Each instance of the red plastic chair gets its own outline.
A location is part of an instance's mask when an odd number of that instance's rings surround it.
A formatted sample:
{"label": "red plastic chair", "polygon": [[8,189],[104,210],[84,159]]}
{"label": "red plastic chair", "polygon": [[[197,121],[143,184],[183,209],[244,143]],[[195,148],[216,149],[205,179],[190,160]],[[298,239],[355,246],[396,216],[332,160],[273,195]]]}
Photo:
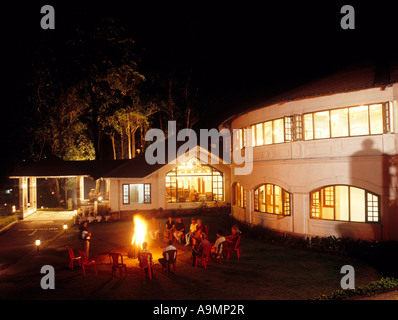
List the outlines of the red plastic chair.
{"label": "red plastic chair", "polygon": [[[123,258],[122,254],[118,253],[109,253],[110,262],[112,267],[112,277],[116,276],[116,270],[119,269],[120,271],[120,278],[122,278],[122,272],[124,268],[125,274],[126,277],[127,275],[126,264],[123,263]],[[119,256],[120,258],[120,263],[119,260]]]}
{"label": "red plastic chair", "polygon": [[83,276],[85,276],[86,267],[89,266],[90,270],[92,265],[93,266],[96,274],[97,274],[97,270],[95,261],[93,260],[88,260],[87,256],[86,256],[85,252],[79,250],[79,253],[81,257],[81,263]]}
{"label": "red plastic chair", "polygon": [[240,258],[241,250],[240,239],[241,241],[241,236],[239,236],[234,246],[232,248],[230,243],[229,245],[228,243],[227,252],[227,259],[229,259],[233,254],[233,252],[236,252],[237,256],[237,260],[238,259]]}
{"label": "red plastic chair", "polygon": [[142,280],[143,269],[146,268],[148,269],[149,278],[152,279],[154,272],[152,254],[149,252],[139,252],[138,255],[139,264],[141,269],[141,278]]}
{"label": "red plastic chair", "polygon": [[174,273],[176,273],[176,266],[177,250],[169,250],[164,253],[164,257],[166,260],[166,272],[168,273],[170,266],[173,266]]}
{"label": "red plastic chair", "polygon": [[72,248],[68,247],[69,257],[70,257],[69,266],[70,269],[73,270],[75,260],[76,261],[77,261],[79,265],[80,268],[81,264],[81,256],[76,257],[73,252]]}
{"label": "red plastic chair", "polygon": [[197,266],[197,262],[200,257],[201,260],[201,265],[205,268],[203,269],[207,269],[207,263],[210,262],[211,256],[211,252],[212,244],[209,244],[203,249],[202,254],[201,256],[196,258],[195,264],[195,268]]}

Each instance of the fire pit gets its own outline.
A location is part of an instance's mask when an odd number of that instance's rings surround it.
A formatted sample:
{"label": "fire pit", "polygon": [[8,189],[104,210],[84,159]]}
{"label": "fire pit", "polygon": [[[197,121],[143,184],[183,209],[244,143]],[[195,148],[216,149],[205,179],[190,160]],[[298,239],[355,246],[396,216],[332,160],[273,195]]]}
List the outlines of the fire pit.
{"label": "fire pit", "polygon": [[134,259],[138,258],[138,253],[142,248],[142,244],[145,240],[145,237],[147,233],[147,225],[145,221],[141,216],[135,214],[134,219],[134,232],[131,245],[128,253],[128,257]]}

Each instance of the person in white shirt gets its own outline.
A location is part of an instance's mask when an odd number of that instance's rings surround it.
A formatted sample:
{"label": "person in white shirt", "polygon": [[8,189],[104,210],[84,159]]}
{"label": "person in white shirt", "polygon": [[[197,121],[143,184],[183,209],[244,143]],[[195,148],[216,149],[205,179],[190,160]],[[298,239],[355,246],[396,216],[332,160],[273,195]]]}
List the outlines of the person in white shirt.
{"label": "person in white shirt", "polygon": [[177,250],[177,248],[176,247],[172,245],[172,240],[170,240],[168,244],[169,244],[163,251],[163,258],[158,259],[159,263],[162,265],[162,269],[165,270],[167,266],[167,262],[169,261],[169,251],[175,250],[176,252]]}
{"label": "person in white shirt", "polygon": [[218,255],[222,253],[223,252],[219,252],[220,247],[219,249],[221,243],[227,240],[225,238],[223,235],[223,233],[220,229],[217,233],[217,239],[213,246],[211,250],[211,253]]}
{"label": "person in white shirt", "polygon": [[193,235],[195,234],[197,226],[196,219],[194,218],[192,218],[189,232],[186,233],[185,238],[186,242],[185,246],[188,246]]}

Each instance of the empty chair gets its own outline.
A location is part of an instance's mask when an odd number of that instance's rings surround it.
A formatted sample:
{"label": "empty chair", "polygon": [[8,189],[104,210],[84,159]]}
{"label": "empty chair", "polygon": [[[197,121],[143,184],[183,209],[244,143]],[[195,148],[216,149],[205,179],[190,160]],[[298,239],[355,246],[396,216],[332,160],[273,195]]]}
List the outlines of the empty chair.
{"label": "empty chair", "polygon": [[78,261],[79,266],[81,266],[81,256],[76,257],[73,252],[72,248],[68,247],[69,256],[70,260],[69,263],[69,267],[72,271],[73,269],[75,260],[77,263]]}
{"label": "empty chair", "polygon": [[97,274],[97,270],[95,261],[93,260],[88,260],[87,256],[86,256],[85,252],[79,250],[79,254],[81,255],[81,260],[82,272],[85,277],[85,275],[86,267],[89,266],[89,268],[93,267],[95,271],[96,275]]}
{"label": "empty chair", "polygon": [[139,264],[141,269],[141,278],[142,280],[143,270],[145,268],[147,268],[148,272],[149,278],[152,279],[154,272],[152,256],[153,255],[149,252],[139,252],[138,255]]}
{"label": "empty chair", "polygon": [[109,256],[112,269],[112,277],[116,276],[116,271],[118,268],[120,272],[120,276],[122,279],[123,268],[125,272],[125,276],[127,276],[126,264],[123,263],[123,258],[122,254],[118,253],[109,253]]}

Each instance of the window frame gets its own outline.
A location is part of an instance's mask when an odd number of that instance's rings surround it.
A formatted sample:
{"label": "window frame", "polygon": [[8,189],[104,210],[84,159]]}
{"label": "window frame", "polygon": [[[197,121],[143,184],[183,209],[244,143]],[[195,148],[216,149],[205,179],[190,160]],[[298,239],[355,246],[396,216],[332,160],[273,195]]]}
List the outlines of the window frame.
{"label": "window frame", "polygon": [[[278,185],[269,183],[265,183],[257,186],[254,190],[253,194],[254,198],[253,207],[254,211],[263,213],[272,214],[279,216],[292,216],[292,194],[283,188]],[[281,189],[281,213],[275,213],[275,199],[276,195],[275,190],[275,186]],[[264,185],[265,198],[266,200],[264,204],[265,211],[261,211],[260,208],[261,204],[260,193],[259,189]],[[267,187],[272,185],[272,194],[270,195],[267,194]],[[268,212],[267,209],[268,206],[272,206],[274,212]],[[271,196],[272,198],[271,204],[267,203],[267,197]],[[289,208],[289,213],[285,213],[287,208]],[[288,196],[286,199],[286,195]],[[257,202],[257,207],[256,205]]]}
{"label": "window frame", "polygon": [[[152,192],[151,183],[123,183],[122,186],[122,204],[125,205],[134,205],[151,204],[151,200],[152,198],[151,194]],[[131,191],[130,188],[131,185],[143,185],[143,202],[141,203],[131,203],[130,194]],[[149,187],[149,201],[147,200],[147,196],[146,191],[147,187]],[[125,193],[126,191],[126,186],[127,188],[127,194]],[[126,196],[128,200],[126,201]]]}
{"label": "window frame", "polygon": [[[340,185],[330,185],[319,188],[310,192],[310,213],[310,219],[318,220],[333,221],[345,222],[354,223],[358,223],[381,224],[381,196],[373,192],[363,188],[352,185],[338,184]],[[364,191],[364,205],[365,211],[364,213],[365,217],[364,221],[352,221],[351,216],[351,193],[350,188],[356,188]],[[348,187],[348,220],[336,219],[336,202],[335,198],[336,192],[335,188],[339,186]],[[333,198],[334,203],[333,206],[324,206],[324,189],[333,187]],[[377,221],[371,221],[369,215],[368,195],[371,195],[372,199],[371,203],[375,203],[374,198],[375,196],[377,200],[377,215],[372,214],[372,219],[377,218]],[[322,218],[322,207],[330,208],[333,207],[333,219]],[[314,208],[318,210],[314,214],[320,216],[316,218],[313,213]],[[314,199],[314,195],[318,192],[318,199]],[[316,202],[316,204],[313,203]]]}

